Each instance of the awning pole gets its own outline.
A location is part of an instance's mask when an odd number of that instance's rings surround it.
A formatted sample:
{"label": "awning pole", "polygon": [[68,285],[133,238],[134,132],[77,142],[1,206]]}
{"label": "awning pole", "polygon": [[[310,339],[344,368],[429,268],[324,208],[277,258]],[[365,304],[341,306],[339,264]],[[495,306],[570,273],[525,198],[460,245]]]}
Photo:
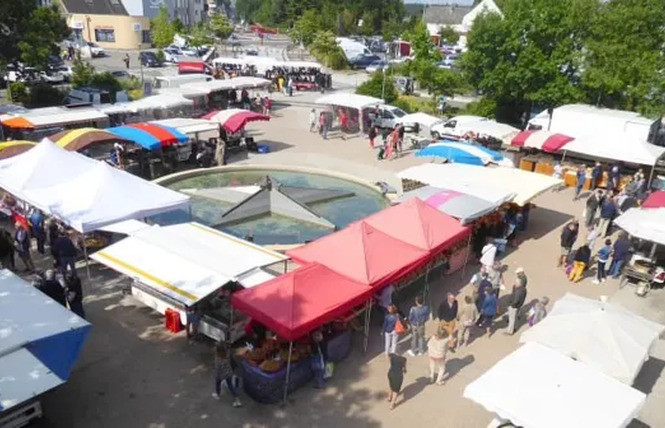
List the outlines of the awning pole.
{"label": "awning pole", "polygon": [[364,339],[363,352],[366,353],[368,348],[369,334],[371,314],[372,304],[372,298],[369,298],[366,307],[365,319],[364,332]]}
{"label": "awning pole", "polygon": [[564,149],[562,158],[561,163],[563,163],[564,162],[567,151],[567,150]]}
{"label": "awning pole", "polygon": [[284,260],[284,272],[282,273],[286,274],[287,272],[288,260]]}
{"label": "awning pole", "polygon": [[283,405],[286,405],[286,401],[288,393],[289,378],[290,378],[291,363],[293,344],[292,340],[289,344],[289,350],[287,363],[287,367],[285,380],[283,396]]}
{"label": "awning pole", "polygon": [[87,277],[90,281],[91,277],[89,265],[89,261],[87,251],[87,247],[85,238],[85,234],[83,234],[83,247],[85,263]]}
{"label": "awning pole", "polygon": [[657,245],[654,241],[652,244],[651,252],[650,250],[650,256],[649,256],[651,260],[653,260],[655,255]]}
{"label": "awning pole", "polygon": [[647,189],[644,190],[648,190],[650,188],[654,174],[656,165],[656,163],[652,166],[649,178],[647,185]]}

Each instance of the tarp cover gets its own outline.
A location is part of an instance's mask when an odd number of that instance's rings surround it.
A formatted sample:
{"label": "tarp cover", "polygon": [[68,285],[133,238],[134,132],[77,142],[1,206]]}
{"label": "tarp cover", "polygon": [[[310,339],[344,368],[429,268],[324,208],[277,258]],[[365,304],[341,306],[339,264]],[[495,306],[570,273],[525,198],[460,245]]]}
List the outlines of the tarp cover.
{"label": "tarp cover", "polygon": [[642,204],[642,208],[665,208],[665,191],[660,190],[654,192],[648,196],[644,203]]}
{"label": "tarp cover", "polygon": [[236,308],[270,329],[286,340],[293,341],[322,325],[329,322],[351,310],[368,299],[372,291],[370,287],[351,280],[317,263],[313,263],[295,270],[264,283],[261,286],[236,292],[232,297],[232,303]]}
{"label": "tarp cover", "polygon": [[570,153],[585,155],[590,157],[621,161],[629,163],[644,165],[655,165],[665,152],[665,148],[648,143],[634,136],[618,135],[589,135],[587,136],[576,136],[574,140],[565,145],[563,149]]}
{"label": "tarp cover", "polygon": [[628,425],[644,404],[646,396],[641,392],[613,379],[581,362],[575,361],[555,351],[535,343],[530,343],[523,346],[500,361],[464,389],[464,397],[472,400],[503,419],[511,421],[513,425],[525,428],[587,428],[591,427],[622,428]]}
{"label": "tarp cover", "polygon": [[649,209],[645,209],[631,208],[615,219],[614,223],[621,228],[633,236],[645,240],[665,245],[665,208]]}
{"label": "tarp cover", "polygon": [[405,193],[397,199],[397,202],[405,202],[416,197],[429,205],[448,215],[456,218],[460,220],[461,224],[465,224],[471,221],[481,217],[497,209],[499,205],[477,197],[456,191],[430,186],[425,186]]}
{"label": "tarp cover", "polygon": [[316,100],[316,104],[339,106],[356,109],[360,109],[385,103],[382,99],[361,95],[345,93],[341,93],[339,94],[332,94],[321,97]]}
{"label": "tarp cover", "polygon": [[67,380],[89,330],[90,324],[53,300],[8,270],[0,270],[0,412],[40,395]]}
{"label": "tarp cover", "polygon": [[414,124],[416,123],[422,126],[429,128],[438,123],[442,122],[442,119],[422,112],[418,112],[416,113],[408,114],[400,118],[395,121],[396,123],[409,124]]}
{"label": "tarp cover", "polygon": [[472,165],[483,166],[493,163],[507,167],[515,167],[511,160],[505,158],[499,153],[478,145],[466,143],[442,140],[444,141],[429,144],[428,146],[416,152],[415,157],[424,157],[443,158],[452,163],[460,163]]}
{"label": "tarp cover", "polygon": [[416,180],[432,186],[442,187],[471,194],[496,203],[497,199],[488,195],[488,189],[500,189],[504,194],[514,194],[512,201],[519,205],[524,205],[540,194],[545,192],[561,184],[561,180],[551,177],[515,168],[491,167],[483,167],[460,164],[423,164],[403,171],[398,174],[401,178],[406,178]]}
{"label": "tarp cover", "polygon": [[401,204],[380,211],[364,219],[363,221],[388,235],[434,254],[438,253],[468,237],[470,233],[470,228],[460,225],[459,221],[439,211],[416,197]]}
{"label": "tarp cover", "polygon": [[624,383],[631,385],[649,356],[650,349],[664,330],[665,326],[655,323],[637,315],[620,306],[568,293],[555,303],[552,310],[545,319],[523,333],[520,338],[520,342],[536,342],[562,353]]}
{"label": "tarp cover", "polygon": [[203,116],[203,119],[218,122],[229,132],[235,133],[244,127],[247,123],[255,121],[266,121],[270,120],[270,116],[261,114],[247,110],[234,108],[235,109],[230,109],[218,111],[214,111]]}
{"label": "tarp cover", "polygon": [[362,221],[351,224],[342,230],[318,239],[301,247],[290,250],[286,253],[300,264],[317,262],[355,281],[376,287],[381,287],[396,279],[425,261],[430,252],[395,238]]}
{"label": "tarp cover", "polygon": [[230,281],[241,280],[250,271],[282,261],[287,259],[281,254],[197,223],[184,223],[170,226],[144,228],[135,232],[129,237],[99,251],[90,257],[126,275],[136,279],[160,293],[168,296],[188,306],[194,304]]}

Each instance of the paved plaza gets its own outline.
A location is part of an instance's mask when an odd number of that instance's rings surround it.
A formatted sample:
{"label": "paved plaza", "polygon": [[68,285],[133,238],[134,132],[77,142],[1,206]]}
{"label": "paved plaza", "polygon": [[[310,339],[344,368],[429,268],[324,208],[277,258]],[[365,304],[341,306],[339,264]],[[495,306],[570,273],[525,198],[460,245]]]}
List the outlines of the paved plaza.
{"label": "paved plaza", "polygon": [[[189,344],[183,333],[175,335],[164,330],[162,316],[121,293],[128,281],[93,264],[91,280],[84,280],[85,310],[93,328],[68,383],[43,398],[45,417],[34,426],[79,428],[106,427],[148,428],[213,427],[407,427],[485,428],[491,419],[490,413],[462,396],[464,388],[498,361],[517,348],[519,335],[509,336],[502,334],[506,321],[497,322],[498,330],[492,337],[478,336],[468,347],[448,355],[447,366],[448,378],[444,386],[430,385],[427,380],[428,365],[427,356],[409,357],[402,401],[391,412],[386,401],[388,361],[384,354],[378,313],[374,313],[368,353],[363,354],[360,335],[356,335],[351,356],[336,366],[335,374],[323,391],[306,386],[292,394],[286,406],[258,404],[243,395],[244,408],[234,409],[227,394],[218,401],[212,399],[212,343],[203,340]],[[534,201],[537,207],[531,211],[529,230],[521,237],[519,246],[501,260],[508,266],[505,279],[507,287],[513,282],[515,269],[523,266],[529,279],[527,302],[546,295],[553,302],[567,292],[594,298],[603,295],[655,321],[665,323],[665,290],[652,291],[646,298],[637,297],[631,288],[618,289],[618,280],[595,286],[588,277],[578,284],[570,284],[556,264],[561,227],[573,217],[582,215],[584,201],[572,202],[572,190],[543,194]],[[308,106],[279,106],[270,122],[248,125],[257,142],[268,142],[274,153],[263,155],[233,156],[231,162],[304,159],[303,154],[317,154],[316,164],[303,166],[326,169],[327,157],[358,165],[358,176],[367,175],[368,166],[394,172],[430,160],[415,157],[409,152],[393,161],[378,161],[366,138],[351,138],[344,141],[333,133],[327,142],[308,130]],[[662,373],[665,362],[665,343],[660,339],[655,349],[655,357],[648,361],[637,381],[637,388],[650,394],[635,426],[665,427],[665,384]],[[478,266],[469,265],[466,270],[432,281],[433,300],[437,307],[446,292],[463,290]],[[412,298],[406,291],[399,306],[409,309]],[[405,339],[397,352],[406,352],[409,341]],[[431,334],[435,326],[432,320],[427,327]]]}

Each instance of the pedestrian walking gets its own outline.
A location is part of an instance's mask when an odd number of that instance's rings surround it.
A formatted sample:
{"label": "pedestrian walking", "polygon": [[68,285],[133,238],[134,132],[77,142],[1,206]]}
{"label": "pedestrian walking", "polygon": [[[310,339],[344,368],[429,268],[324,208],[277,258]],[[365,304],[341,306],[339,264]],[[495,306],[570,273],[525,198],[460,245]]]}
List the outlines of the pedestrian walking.
{"label": "pedestrian walking", "polygon": [[576,182],[574,196],[573,201],[576,201],[578,199],[581,192],[584,186],[586,179],[586,168],[582,166],[580,166],[577,171],[576,174]]}
{"label": "pedestrian walking", "polygon": [[233,377],[234,375],[231,363],[230,352],[227,344],[220,342],[218,342],[215,347],[214,391],[212,394],[213,398],[218,399],[220,398],[222,382],[225,382],[228,389],[234,399],[232,407],[237,408],[242,406]]}
{"label": "pedestrian walking", "polygon": [[66,234],[65,232],[61,232],[55,240],[53,244],[53,250],[57,258],[57,263],[60,270],[64,275],[69,268],[73,275],[77,277],[77,273],[75,264],[78,254],[76,247],[70,238]]}
{"label": "pedestrian walking", "polygon": [[486,295],[486,290],[492,290],[492,284],[488,277],[488,273],[486,271],[481,273],[481,279],[479,284],[476,290],[475,303],[478,311],[480,312]]}
{"label": "pedestrian walking", "polygon": [[425,352],[425,324],[429,316],[429,307],[424,304],[424,299],[422,295],[420,295],[415,298],[415,306],[411,307],[409,312],[408,319],[412,336],[411,341],[411,349],[407,353],[411,356],[415,356]]}
{"label": "pedestrian walking", "polygon": [[28,232],[25,228],[22,223],[16,221],[15,226],[14,243],[15,249],[23,263],[26,271],[31,272],[35,270],[33,262],[31,258],[30,247],[30,240]]}
{"label": "pedestrian walking", "polygon": [[602,191],[598,190],[591,193],[587,199],[585,205],[584,218],[585,216],[585,225],[588,229],[592,224],[593,225],[595,220],[595,216],[602,199]]}
{"label": "pedestrian walking", "polygon": [[48,296],[66,308],[67,300],[65,290],[63,286],[56,278],[54,270],[50,269],[45,272],[45,277],[40,290]]}
{"label": "pedestrian walking", "polygon": [[394,353],[389,353],[389,359],[390,365],[388,373],[389,387],[389,392],[388,401],[389,401],[391,411],[396,406],[397,400],[400,393],[404,378],[404,374],[408,371],[406,366],[407,362],[407,359]]}
{"label": "pedestrian walking", "polygon": [[493,320],[497,312],[498,308],[498,300],[491,289],[485,289],[485,295],[480,312],[481,315],[480,320],[480,326],[485,328],[489,338],[492,334],[492,328]]}
{"label": "pedestrian walking", "polygon": [[610,239],[606,239],[602,248],[598,252],[596,256],[597,260],[597,278],[593,282],[596,284],[604,283],[606,280],[606,265],[612,253],[612,243]]}
{"label": "pedestrian walking", "polygon": [[378,133],[377,127],[373,125],[370,128],[368,135],[370,146],[370,148],[374,149],[374,139],[377,137]]}
{"label": "pedestrian walking", "polygon": [[69,309],[80,317],[85,319],[85,314],[82,302],[83,298],[82,284],[80,279],[72,274],[70,271],[65,276],[65,295]]}
{"label": "pedestrian walking", "polygon": [[314,373],[315,383],[315,388],[320,389],[324,387],[325,385],[326,368],[328,363],[327,346],[325,342],[321,331],[317,330],[312,334],[312,338],[314,345],[314,351],[310,361]]}
{"label": "pedestrian walking", "polygon": [[547,309],[546,308],[550,300],[546,297],[542,297],[529,309],[527,321],[531,327],[539,322],[546,317],[547,313]]}
{"label": "pedestrian walking", "polygon": [[309,114],[309,132],[315,132],[316,130],[317,120],[316,109],[312,108]]}
{"label": "pedestrian walking", "polygon": [[445,365],[445,361],[447,353],[449,341],[447,332],[444,329],[438,328],[435,335],[431,336],[427,342],[431,383],[435,383],[438,385],[444,385]]}
{"label": "pedestrian walking", "polygon": [[440,328],[444,329],[448,334],[450,347],[454,347],[456,341],[455,337],[457,328],[458,303],[453,293],[447,293],[445,301],[440,304],[438,310],[438,316],[440,323]]}
{"label": "pedestrian walking", "polygon": [[590,262],[591,254],[591,250],[588,244],[585,243],[575,251],[573,262],[573,267],[569,275],[569,280],[575,283],[579,282],[585,270]]}
{"label": "pedestrian walking", "polygon": [[31,229],[32,235],[35,239],[37,244],[37,249],[39,253],[43,255],[45,253],[45,249],[44,249],[46,237],[44,225],[44,217],[42,213],[38,209],[33,209],[28,217],[28,221]]}
{"label": "pedestrian walking", "polygon": [[493,290],[498,299],[500,292],[503,285],[503,268],[501,262],[495,261],[493,265],[487,270],[488,274],[488,278],[492,285]]}
{"label": "pedestrian walking", "polygon": [[573,220],[564,227],[560,236],[560,243],[561,251],[558,260],[558,265],[559,267],[563,266],[577,238],[579,227],[577,221]]}
{"label": "pedestrian walking", "polygon": [[608,174],[609,184],[608,182],[608,187],[610,190],[617,191],[619,188],[620,177],[620,173],[619,166],[615,164],[611,168]]}
{"label": "pedestrian walking", "polygon": [[481,251],[480,264],[489,270],[494,264],[497,251],[496,245],[489,239],[484,246]]}
{"label": "pedestrian walking", "polygon": [[[399,329],[403,330],[403,326],[397,312],[397,308],[393,305],[389,305],[388,312],[384,318],[382,329],[382,333],[384,337],[385,352],[387,355],[396,353],[397,342],[399,337]],[[399,323],[400,327],[397,327]]]}
{"label": "pedestrian walking", "polygon": [[600,162],[596,162],[595,166],[593,168],[591,173],[591,177],[590,190],[593,191],[595,190],[602,176],[603,171],[602,166]]}
{"label": "pedestrian walking", "polygon": [[611,229],[610,225],[617,213],[617,208],[616,204],[612,195],[607,195],[603,200],[600,207],[600,218],[598,227],[600,235],[605,237],[609,235]]}
{"label": "pedestrian walking", "polygon": [[6,229],[2,228],[0,231],[0,261],[3,269],[8,269],[13,271],[15,267],[14,259],[15,249],[12,237]]}
{"label": "pedestrian walking", "polygon": [[125,64],[127,70],[128,69],[130,68],[130,57],[128,53],[126,53],[123,60]]}
{"label": "pedestrian walking", "polygon": [[513,287],[508,308],[508,325],[506,333],[510,335],[514,335],[516,328],[516,322],[519,315],[519,312],[525,302],[527,294],[527,279],[525,274],[523,268],[519,268],[516,270],[517,278],[513,286]]}
{"label": "pedestrian walking", "polygon": [[471,334],[471,330],[479,318],[479,312],[471,296],[465,295],[463,299],[463,302],[458,311],[458,321],[459,323],[457,333],[457,341],[459,348],[469,344]]}
{"label": "pedestrian walking", "polygon": [[591,225],[588,230],[586,241],[587,244],[592,251],[595,247],[596,242],[600,234],[598,228],[594,227],[596,226]]}
{"label": "pedestrian walking", "polygon": [[621,274],[622,268],[624,264],[630,255],[631,244],[629,239],[627,235],[622,232],[614,243],[613,248],[613,255],[608,274],[613,278],[618,278]]}

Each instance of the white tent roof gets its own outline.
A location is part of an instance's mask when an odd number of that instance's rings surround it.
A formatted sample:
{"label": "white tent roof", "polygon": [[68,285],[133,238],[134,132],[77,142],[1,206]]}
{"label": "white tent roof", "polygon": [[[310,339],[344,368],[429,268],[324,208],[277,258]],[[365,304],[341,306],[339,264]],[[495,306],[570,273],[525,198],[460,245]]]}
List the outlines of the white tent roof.
{"label": "white tent roof", "polygon": [[631,208],[614,220],[615,224],[623,229],[631,235],[636,237],[660,244],[665,245],[665,208],[655,208],[645,209]]}
{"label": "white tent roof", "polygon": [[219,138],[220,132],[218,123],[213,122],[203,119],[179,118],[174,118],[170,119],[166,119],[154,121],[150,123],[171,127],[176,129],[182,133],[192,137],[197,136],[201,140],[206,140],[210,138]]}
{"label": "white tent roof", "polygon": [[131,235],[140,230],[145,228],[150,227],[150,225],[141,221],[131,219],[133,220],[126,220],[116,223],[111,224],[100,228],[100,230],[108,232],[120,234]]}
{"label": "white tent roof", "polygon": [[62,124],[70,124],[97,121],[109,118],[106,114],[92,107],[78,107],[74,108],[58,107],[48,107],[29,110],[27,112],[11,115],[13,117],[21,117],[33,124],[35,128],[52,126]]}
{"label": "white tent roof", "polygon": [[193,105],[193,101],[179,94],[172,94],[161,94],[149,96],[135,101],[125,102],[121,102],[113,104],[106,104],[98,106],[97,109],[101,112],[108,114],[133,113],[137,113],[145,110],[164,109],[188,106]]}
{"label": "white tent roof", "polygon": [[46,139],[34,148],[24,153],[0,162],[0,186],[17,197],[55,217],[81,232],[88,232],[119,221],[145,217],[178,209],[186,209],[189,203],[189,197],[112,167],[105,163],[88,158],[78,153],[63,150]]}
{"label": "white tent roof", "polygon": [[262,78],[247,76],[241,76],[239,77],[235,77],[227,80],[235,89],[250,88],[256,88],[268,86],[271,84],[271,81]]}
{"label": "white tent roof", "polygon": [[190,99],[198,97],[202,97],[209,94],[205,91],[194,88],[185,87],[184,85],[180,87],[170,87],[155,89],[154,92],[160,95],[181,96]]}
{"label": "white tent roof", "polygon": [[384,104],[383,100],[377,98],[361,95],[346,93],[340,93],[323,96],[317,99],[315,104],[332,105],[357,109],[361,109],[370,106],[374,106],[377,104]]}
{"label": "white tent roof", "polygon": [[401,178],[415,180],[436,187],[441,187],[475,196],[497,204],[511,200],[519,205],[523,205],[527,203],[538,195],[560,184],[560,180],[551,177],[514,168],[494,167],[484,167],[461,164],[436,164],[430,163],[412,167],[402,171],[397,175]]}
{"label": "white tent roof", "polygon": [[643,405],[646,397],[643,393],[619,382],[591,368],[583,363],[575,361],[555,351],[534,343],[530,343],[523,346],[497,363],[480,377],[465,388],[464,395],[498,416],[524,428],[587,428],[591,427],[622,428],[631,422]]}
{"label": "white tent roof", "polygon": [[459,130],[463,133],[466,132],[473,132],[477,134],[489,136],[503,141],[511,139],[520,132],[518,129],[506,124],[501,123],[491,120],[479,120],[481,121],[467,122],[463,122],[458,125]]}
{"label": "white tent roof", "polygon": [[213,65],[214,64],[226,64],[239,65],[243,65],[244,63],[243,59],[241,58],[223,57],[219,57],[212,60]]}
{"label": "white tent roof", "polygon": [[655,146],[639,139],[639,137],[624,135],[591,135],[575,137],[575,139],[564,146],[563,150],[571,153],[575,153],[598,158],[617,160],[629,163],[645,165],[655,165],[665,152],[665,147]]}
{"label": "white tent roof", "polygon": [[197,302],[230,281],[238,281],[245,287],[253,286],[271,278],[271,274],[256,269],[288,259],[283,255],[197,223],[186,223],[171,226],[142,229],[132,235],[92,255],[92,258],[124,274],[137,279],[142,283],[188,306]]}
{"label": "white tent roof", "polygon": [[520,342],[537,342],[575,359],[588,364],[592,367],[629,385],[633,383],[643,364],[649,357],[649,352],[653,344],[664,330],[665,326],[647,320],[619,306],[618,306],[568,293],[556,302],[552,310],[545,319],[521,335]]}
{"label": "white tent roof", "polygon": [[409,124],[417,123],[430,129],[433,125],[442,121],[441,119],[431,115],[420,112],[408,114],[396,120],[396,123],[400,123]]}

